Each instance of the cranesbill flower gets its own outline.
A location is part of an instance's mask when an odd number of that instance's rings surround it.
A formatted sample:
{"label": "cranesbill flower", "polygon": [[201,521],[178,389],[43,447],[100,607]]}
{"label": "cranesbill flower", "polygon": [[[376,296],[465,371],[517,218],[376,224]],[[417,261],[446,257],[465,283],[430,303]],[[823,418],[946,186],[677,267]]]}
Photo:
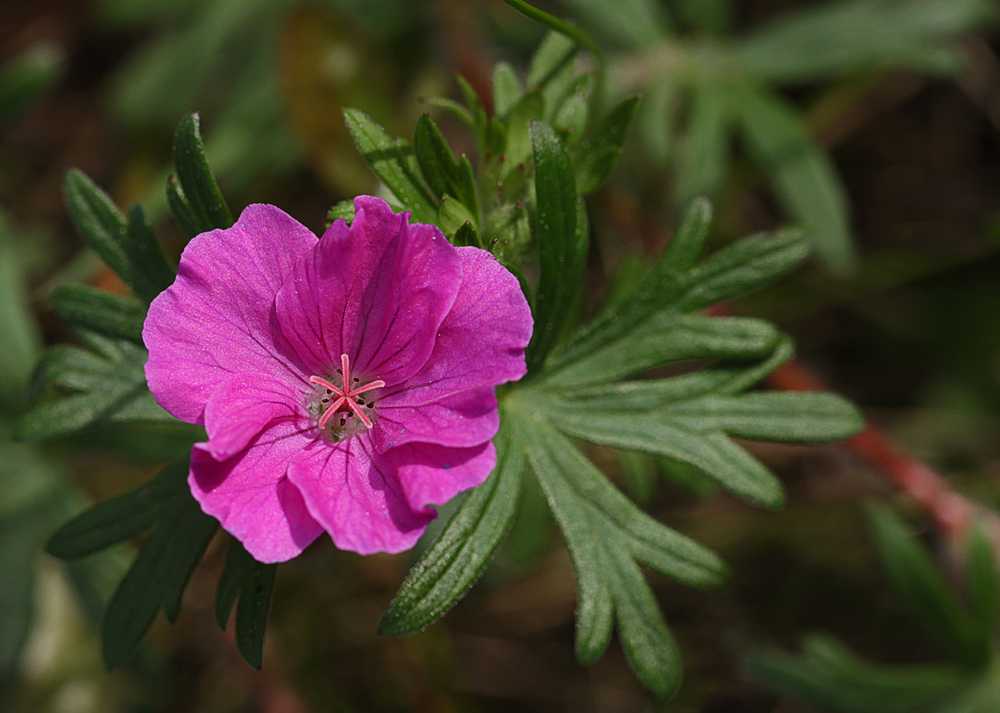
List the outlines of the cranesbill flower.
{"label": "cranesbill flower", "polygon": [[195,498],[262,563],[292,559],[326,530],[337,547],[362,553],[399,552],[412,547],[435,514],[433,507],[486,480],[496,461],[492,439],[500,425],[494,387],[525,375],[524,351],[531,334],[532,316],[516,279],[483,249],[452,246],[435,226],[408,223],[409,213],[396,214],[378,197],[357,197],[352,225],[338,219],[320,239],[275,206],[249,205],[232,228],[200,234],[184,249],[175,283],[152,302],[142,335],[150,353],[145,372],[155,399],[178,419],[205,426],[209,439],[193,447],[189,483]]}

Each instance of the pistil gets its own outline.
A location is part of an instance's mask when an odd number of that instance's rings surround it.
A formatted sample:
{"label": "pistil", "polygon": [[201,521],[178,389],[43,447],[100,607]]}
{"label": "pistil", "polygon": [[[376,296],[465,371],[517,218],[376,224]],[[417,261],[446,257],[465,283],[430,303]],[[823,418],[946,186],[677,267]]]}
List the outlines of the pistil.
{"label": "pistil", "polygon": [[338,387],[330,381],[320,376],[310,376],[310,383],[324,388],[338,398],[325,410],[319,420],[319,428],[324,428],[332,416],[341,408],[345,406],[358,417],[361,422],[368,428],[372,428],[373,424],[355,398],[359,395],[385,386],[385,382],[380,379],[352,388],[349,357],[346,353],[341,355],[341,365],[342,387]]}

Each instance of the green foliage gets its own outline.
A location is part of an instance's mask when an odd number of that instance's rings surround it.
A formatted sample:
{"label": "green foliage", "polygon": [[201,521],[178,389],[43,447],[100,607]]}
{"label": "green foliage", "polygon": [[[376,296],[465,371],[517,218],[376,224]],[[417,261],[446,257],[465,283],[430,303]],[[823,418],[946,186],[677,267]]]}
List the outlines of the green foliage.
{"label": "green foliage", "polygon": [[218,585],[215,607],[215,618],[221,629],[225,630],[232,608],[238,597],[236,620],[236,640],[239,651],[248,664],[256,669],[261,669],[263,661],[263,642],[277,565],[257,562],[236,539],[231,539],[222,573]]}
{"label": "green foliage", "polygon": [[903,666],[885,666],[860,659],[839,642],[826,635],[816,634],[803,638],[801,657],[763,648],[748,649],[744,657],[753,678],[764,685],[830,711],[842,713],[986,713],[995,709],[1000,685],[1000,674],[995,657],[997,605],[1000,588],[995,552],[977,527],[968,532],[964,564],[967,583],[967,601],[950,587],[923,547],[918,544],[899,517],[885,506],[872,506],[867,510],[880,561],[899,597],[905,602],[912,617],[949,656],[950,663]]}
{"label": "green foliage", "polygon": [[173,153],[179,185],[171,180],[168,189],[168,201],[178,220],[191,237],[216,228],[229,228],[233,223],[232,216],[217,184],[206,159],[199,127],[199,118],[197,114],[188,114],[181,121],[175,133]]}
{"label": "green foliage", "polygon": [[639,119],[642,143],[648,150],[638,157],[671,172],[673,204],[683,207],[697,195],[717,196],[740,164],[733,155],[735,146],[745,146],[749,158],[766,181],[787,217],[803,226],[818,254],[837,274],[846,274],[857,265],[850,233],[850,213],[843,186],[830,157],[813,136],[806,111],[779,96],[782,87],[834,82],[848,83],[894,67],[954,76],[963,65],[960,38],[999,16],[991,0],[830,0],[783,13],[740,36],[728,32],[735,4],[729,0],[680,0],[667,4],[644,0],[563,0],[595,38],[614,52],[608,59],[609,75],[619,79],[613,88],[623,94],[641,92],[647,97]]}

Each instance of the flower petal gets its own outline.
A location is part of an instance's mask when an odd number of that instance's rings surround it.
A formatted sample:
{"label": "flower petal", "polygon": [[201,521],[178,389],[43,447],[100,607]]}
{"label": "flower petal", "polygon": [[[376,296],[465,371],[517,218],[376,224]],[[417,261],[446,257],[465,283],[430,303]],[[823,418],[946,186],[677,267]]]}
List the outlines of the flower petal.
{"label": "flower petal", "polygon": [[385,458],[395,470],[411,507],[420,508],[430,505],[443,505],[458,494],[482,484],[490,475],[496,464],[496,451],[492,440],[472,448],[452,448],[426,443],[412,443],[387,451]]}
{"label": "flower petal", "polygon": [[494,437],[499,429],[498,403],[493,386],[484,386],[444,398],[437,402],[418,406],[394,404],[388,400],[377,409],[377,418],[370,434],[376,450],[381,453],[404,444],[416,441],[452,447],[465,447],[478,445]]}
{"label": "flower petal", "polygon": [[462,279],[460,257],[436,227],[419,224],[408,225],[408,213],[393,214],[387,203],[377,198],[362,196],[355,199],[356,215],[349,229],[343,221],[336,221],[321,239],[318,248],[296,267],[292,276],[276,297],[276,310],[283,333],[314,375],[329,376],[339,366],[342,353],[350,357],[352,372],[367,380],[382,379],[388,384],[397,384],[421,368],[433,349],[435,332],[451,307]]}
{"label": "flower petal", "polygon": [[311,418],[304,406],[305,396],[297,385],[262,374],[237,374],[230,377],[213,392],[205,409],[204,420],[209,439],[204,448],[217,460],[225,460],[245,449],[254,438],[275,419],[296,420],[299,429],[305,430],[310,426]]}
{"label": "flower petal", "polygon": [[436,514],[431,508],[415,509],[411,507],[395,470],[387,460],[375,452],[367,433],[333,444],[318,440],[288,467],[288,477],[299,489],[311,514],[331,536],[338,549],[351,550],[363,555],[379,552],[398,553],[412,548]]}
{"label": "flower petal", "polygon": [[250,205],[231,228],[204,233],[192,239],[182,254],[176,282],[151,302],[142,336],[150,354],[145,369],[150,388],[160,405],[181,420],[203,424],[203,411],[214,389],[231,374],[249,371],[302,379],[301,369],[273,321],[272,299],[297,262],[315,246],[317,239],[308,229],[274,206]]}
{"label": "flower petal", "polygon": [[526,372],[524,351],[531,337],[533,324],[530,309],[516,278],[485,250],[469,247],[457,248],[462,262],[462,284],[450,311],[438,329],[434,350],[422,368],[403,385],[394,388],[391,384],[378,395],[378,408],[383,409],[419,406],[435,403],[463,391],[486,385],[492,386],[520,379]]}
{"label": "flower petal", "polygon": [[237,538],[254,558],[264,563],[286,561],[298,555],[322,533],[322,528],[310,514],[299,491],[285,475],[289,462],[313,441],[311,429],[303,433],[298,424],[290,420],[280,420],[271,423],[246,449],[226,460],[216,460],[204,443],[193,447],[189,483],[192,493],[206,513],[218,519],[224,528]]}

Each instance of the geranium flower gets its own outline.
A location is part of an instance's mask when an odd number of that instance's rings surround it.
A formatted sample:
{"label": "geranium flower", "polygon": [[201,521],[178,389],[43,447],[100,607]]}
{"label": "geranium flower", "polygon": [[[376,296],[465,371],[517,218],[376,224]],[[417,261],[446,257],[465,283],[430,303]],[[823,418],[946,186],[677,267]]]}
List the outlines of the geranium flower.
{"label": "geranium flower", "polygon": [[525,375],[524,351],[533,328],[530,311],[516,279],[483,249],[452,246],[435,226],[408,223],[409,213],[396,214],[379,198],[358,197],[352,226],[338,219],[319,239],[276,206],[250,205],[232,228],[197,235],[182,253],[176,282],[152,302],[142,335],[150,353],[145,372],[155,399],[178,419],[205,426],[209,439],[193,447],[189,482],[194,498],[261,562],[288,561],[326,530],[337,547],[363,554],[409,550],[435,516],[433,507],[484,481],[496,463],[493,437],[500,426],[494,386]]}

